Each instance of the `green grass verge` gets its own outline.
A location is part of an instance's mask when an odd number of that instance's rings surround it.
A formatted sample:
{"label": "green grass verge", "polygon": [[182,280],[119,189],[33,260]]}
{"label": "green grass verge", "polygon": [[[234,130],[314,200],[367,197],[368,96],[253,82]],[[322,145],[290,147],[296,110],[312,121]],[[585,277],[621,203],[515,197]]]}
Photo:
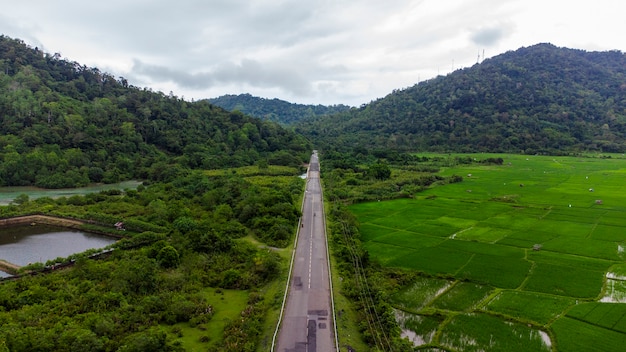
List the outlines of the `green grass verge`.
{"label": "green grass verge", "polygon": [[195,326],[191,326],[188,322],[175,324],[171,326],[167,326],[165,330],[175,338],[174,342],[179,342],[186,351],[193,352],[205,351],[220,342],[222,339],[224,329],[229,322],[239,317],[241,312],[246,306],[248,299],[249,292],[241,290],[230,290],[210,288],[205,288],[202,293],[214,310],[214,314],[209,322]]}

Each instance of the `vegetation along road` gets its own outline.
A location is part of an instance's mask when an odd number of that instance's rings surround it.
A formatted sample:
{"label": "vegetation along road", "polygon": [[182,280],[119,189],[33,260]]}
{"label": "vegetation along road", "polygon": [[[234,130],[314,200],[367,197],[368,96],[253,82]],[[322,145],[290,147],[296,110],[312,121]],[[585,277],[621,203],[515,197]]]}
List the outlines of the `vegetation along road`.
{"label": "vegetation along road", "polygon": [[336,339],[329,273],[328,256],[320,181],[319,176],[319,162],[316,152],[311,158],[305,195],[302,209],[303,213],[296,245],[289,284],[289,288],[274,350],[282,352],[299,352],[332,351],[336,350]]}

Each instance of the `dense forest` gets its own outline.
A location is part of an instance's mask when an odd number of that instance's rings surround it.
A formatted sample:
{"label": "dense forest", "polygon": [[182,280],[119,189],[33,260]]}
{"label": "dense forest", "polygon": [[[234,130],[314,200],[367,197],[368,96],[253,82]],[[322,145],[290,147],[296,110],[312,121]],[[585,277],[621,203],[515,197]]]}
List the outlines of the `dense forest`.
{"label": "dense forest", "polygon": [[210,99],[208,101],[229,111],[239,111],[245,114],[260,118],[264,120],[277,122],[283,125],[289,125],[318,116],[328,115],[346,111],[351,107],[342,104],[330,106],[296,104],[274,98],[275,99],[267,99],[253,96],[249,94],[241,94],[239,95],[226,95]]}
{"label": "dense forest", "polygon": [[[49,188],[72,187],[97,182],[115,182],[128,179],[144,181],[137,189],[114,190],[54,199],[46,197],[31,199],[25,193],[0,209],[0,219],[35,214],[82,222],[81,231],[113,234],[123,238],[103,253],[94,250],[23,267],[18,278],[0,279],[0,351],[248,351],[267,350],[268,336],[279,303],[287,266],[280,249],[291,243],[300,217],[299,203],[305,181],[299,177],[312,149],[308,140],[274,123],[235,112],[229,112],[206,101],[189,102],[172,95],[131,86],[127,81],[25,45],[21,40],[0,37],[0,186],[32,185]],[[114,223],[123,222],[125,231],[115,230]]]}
{"label": "dense forest", "polygon": [[420,83],[403,90],[397,90],[385,97],[344,113],[301,121],[296,130],[310,137],[322,149],[330,147],[346,150],[354,147],[377,148],[411,151],[508,152],[561,154],[582,151],[621,152],[626,151],[626,56],[619,51],[591,52],[556,47],[550,44],[539,44],[500,55],[464,69]]}
{"label": "dense forest", "polygon": [[188,102],[173,95],[132,86],[123,78],[116,78],[95,68],[90,68],[28,46],[19,40],[0,36],[0,161],[0,186],[15,186],[34,185],[47,188],[57,188],[77,186],[98,182],[110,183],[128,179],[163,179],[174,164],[193,169],[212,169],[250,165],[262,160],[270,164],[296,166],[307,160],[311,147],[305,139],[271,122],[265,122],[238,112],[228,112],[206,101]]}

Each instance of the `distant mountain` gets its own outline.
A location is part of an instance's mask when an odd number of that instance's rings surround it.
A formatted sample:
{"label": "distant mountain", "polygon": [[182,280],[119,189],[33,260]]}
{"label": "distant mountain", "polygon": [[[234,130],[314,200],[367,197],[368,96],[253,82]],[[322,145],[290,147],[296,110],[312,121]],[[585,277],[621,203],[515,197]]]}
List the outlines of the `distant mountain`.
{"label": "distant mountain", "polygon": [[255,97],[249,94],[241,94],[239,95],[226,95],[210,99],[208,101],[229,111],[239,111],[245,114],[260,118],[264,120],[276,122],[283,125],[289,125],[299,121],[314,117],[348,111],[351,107],[344,105],[334,105],[330,106],[318,105],[307,105],[291,103],[283,100]]}
{"label": "distant mountain", "polygon": [[624,152],[626,148],[626,55],[620,51],[592,52],[557,47],[550,44],[540,44],[501,54],[469,68],[456,71],[444,77],[438,77],[392,93],[363,107],[339,114],[302,121],[295,130],[310,137],[319,146],[342,149],[359,148],[384,148],[417,151],[477,151],[534,153],[543,152],[556,154],[587,150],[610,152]]}
{"label": "distant mountain", "polygon": [[48,188],[70,187],[95,182],[114,182],[133,178],[161,180],[173,177],[180,168],[205,169],[250,165],[262,160],[271,164],[298,165],[307,160],[311,149],[308,140],[273,123],[247,116],[239,112],[230,112],[204,101],[188,102],[174,96],[132,86],[123,78],[117,79],[111,75],[62,58],[57,54],[52,55],[30,47],[20,40],[0,35],[0,186],[35,185]]}

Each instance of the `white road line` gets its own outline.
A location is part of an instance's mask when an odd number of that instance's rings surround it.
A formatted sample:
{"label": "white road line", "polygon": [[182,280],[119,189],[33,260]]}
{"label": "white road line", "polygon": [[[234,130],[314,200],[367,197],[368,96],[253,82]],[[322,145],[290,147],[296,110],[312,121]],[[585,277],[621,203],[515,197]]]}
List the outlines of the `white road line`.
{"label": "white road line", "polygon": [[311,287],[312,266],[312,260],[313,240],[313,233],[315,218],[315,213],[313,210],[314,206],[313,205],[313,200],[311,203],[311,210],[313,213],[313,217],[311,217],[310,234],[310,238],[309,259],[309,263],[308,284],[308,289],[312,288]]}

